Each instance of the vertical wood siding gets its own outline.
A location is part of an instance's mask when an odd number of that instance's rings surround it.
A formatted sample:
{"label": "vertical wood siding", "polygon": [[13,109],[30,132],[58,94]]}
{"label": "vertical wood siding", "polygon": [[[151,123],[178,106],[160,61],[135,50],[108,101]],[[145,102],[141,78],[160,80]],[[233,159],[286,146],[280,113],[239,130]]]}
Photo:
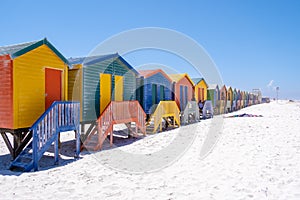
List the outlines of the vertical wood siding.
{"label": "vertical wood siding", "polygon": [[132,100],[136,100],[136,77],[135,73],[131,71],[118,59],[108,59],[94,64],[88,65],[83,66],[83,96],[82,119],[84,121],[92,121],[97,119],[100,115],[100,85],[99,74],[101,73],[112,74],[111,86],[112,90],[111,99],[114,100],[114,94],[113,90],[115,81],[115,75],[122,76],[124,77],[123,94],[123,101]]}
{"label": "vertical wood siding", "polygon": [[13,129],[13,98],[12,71],[12,61],[8,55],[2,55],[4,56],[0,56],[0,128],[4,128]]}
{"label": "vertical wood siding", "polygon": [[[78,68],[80,69],[70,69],[68,72],[68,100],[71,101],[79,101],[80,103],[80,110],[82,110],[82,72],[82,68]],[[80,121],[82,121],[82,111],[80,114]]]}
{"label": "vertical wood siding", "polygon": [[198,103],[199,99],[198,97],[202,95],[197,94],[199,93],[199,88],[205,89],[201,91],[203,91],[203,100],[207,100],[207,86],[204,81],[205,80],[201,80],[195,87],[195,91],[194,89],[195,94],[195,98]]}
{"label": "vertical wood siding", "polygon": [[[171,100],[172,83],[164,76],[161,73],[157,73],[153,75],[144,79],[143,94],[143,108],[146,114],[151,114],[155,111],[150,108],[154,105],[152,101],[152,85],[155,84],[157,85],[157,98],[156,96],[157,104],[161,101],[170,100]],[[161,91],[159,91],[163,88],[159,86],[163,86],[164,92],[165,95],[163,99],[161,99]]]}
{"label": "vertical wood siding", "polygon": [[49,68],[58,69],[62,70],[62,99],[65,100],[67,96],[67,65],[49,48],[45,45],[43,45],[18,57],[14,60],[13,71],[14,111],[14,129],[21,128],[30,127],[34,122],[45,110],[45,68]]}
{"label": "vertical wood siding", "polygon": [[181,108],[180,104],[185,102],[180,102],[180,86],[187,86],[187,101],[191,101],[193,98],[194,93],[194,89],[192,83],[185,77],[184,77],[176,83],[175,84],[175,91],[174,93],[175,97],[174,101],[175,100],[179,108]]}

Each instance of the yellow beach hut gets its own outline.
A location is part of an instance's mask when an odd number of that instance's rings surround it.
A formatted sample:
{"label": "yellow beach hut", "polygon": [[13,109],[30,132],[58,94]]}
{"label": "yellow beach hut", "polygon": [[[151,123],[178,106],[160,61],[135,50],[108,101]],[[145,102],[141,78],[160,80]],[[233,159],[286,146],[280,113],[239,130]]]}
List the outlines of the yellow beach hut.
{"label": "yellow beach hut", "polygon": [[[46,38],[41,40],[14,45],[0,47],[0,114],[1,118],[0,123],[0,132],[14,160],[9,168],[19,167],[24,171],[29,171],[33,169],[38,170],[38,161],[46,150],[55,142],[55,159],[57,162],[58,156],[57,150],[58,136],[61,131],[76,130],[79,137],[79,103],[66,102],[67,98],[68,61]],[[30,162],[24,163],[21,156],[27,156]],[[7,134],[13,135],[13,145],[9,140]],[[76,154],[79,155],[79,138],[78,136]]]}
{"label": "yellow beach hut", "polygon": [[202,78],[192,78],[192,80],[194,83],[194,88],[195,98],[196,102],[199,102],[201,100],[202,102],[207,100],[207,91],[208,85],[204,79]]}

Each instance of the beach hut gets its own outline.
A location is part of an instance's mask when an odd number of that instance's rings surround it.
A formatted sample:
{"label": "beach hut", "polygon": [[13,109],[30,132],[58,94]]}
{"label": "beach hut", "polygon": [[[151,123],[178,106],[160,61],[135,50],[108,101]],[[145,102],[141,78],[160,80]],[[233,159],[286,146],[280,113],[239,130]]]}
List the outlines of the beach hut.
{"label": "beach hut", "polygon": [[254,99],[253,103],[254,101],[254,105],[258,104],[258,95],[257,94],[253,94]]}
{"label": "beach hut", "polygon": [[225,85],[223,85],[220,90],[220,114],[222,114],[226,113],[227,96],[227,89]]}
{"label": "beach hut", "polygon": [[249,97],[249,92],[247,91],[245,91],[245,107],[248,107],[248,102],[249,104],[248,97],[249,99],[248,95]]}
{"label": "beach hut", "polygon": [[[67,87],[68,71],[68,61],[46,38],[41,40],[14,45],[0,47],[0,119],[0,131],[9,150],[13,158],[16,158],[12,164],[18,165],[19,156],[22,152],[22,156],[29,154],[29,150],[34,148],[34,154],[31,162],[22,165],[23,170],[28,171],[33,168],[37,170],[37,163],[41,156],[50,146],[53,142],[57,143],[58,137],[60,130],[75,130],[79,127],[79,123],[71,127],[71,121],[69,121],[61,127],[54,117],[59,115],[61,119],[65,117],[64,113],[57,113],[63,107],[68,107],[70,112],[68,117],[72,116],[77,113],[79,116],[79,104],[60,102],[68,99]],[[13,135],[13,144],[11,144],[7,136],[7,132]],[[54,104],[53,101],[61,101]],[[25,148],[28,152],[24,152]],[[52,126],[57,128],[51,128]]]}
{"label": "beach hut", "polygon": [[233,91],[231,87],[228,87],[227,92],[227,99],[226,108],[226,112],[230,112],[232,111],[233,99]]}
{"label": "beach hut", "polygon": [[246,98],[245,96],[246,100],[245,105],[247,108],[249,105],[249,92],[247,90],[245,94]]}
{"label": "beach hut", "polygon": [[142,106],[144,110],[147,115],[147,132],[151,133],[155,133],[159,127],[161,132],[163,128],[162,122],[168,123],[168,122],[172,121],[174,122],[164,126],[165,127],[180,125],[179,109],[175,101],[172,101],[172,81],[168,75],[164,71],[160,69],[156,69],[154,70],[139,70],[140,77],[138,83],[138,91],[137,98]]}
{"label": "beach hut", "polygon": [[247,91],[244,91],[244,108],[247,107]]}
{"label": "beach hut", "polygon": [[252,94],[253,98],[253,105],[255,105],[257,100],[257,98],[255,94]]}
{"label": "beach hut", "polygon": [[253,89],[252,92],[254,94],[256,94],[257,98],[257,102],[259,105],[262,101],[262,93],[260,89]]}
{"label": "beach hut", "polygon": [[119,55],[117,54],[111,54],[87,57],[69,58],[69,62],[72,66],[69,71],[68,85],[69,85],[68,89],[69,99],[79,101],[81,105],[81,123],[96,121],[100,115],[111,101],[121,101],[136,100],[136,89],[137,87],[136,80],[139,74],[136,70]]}
{"label": "beach hut", "polygon": [[194,86],[195,98],[196,102],[202,101],[203,102],[207,100],[207,91],[208,85],[204,79],[202,78],[192,78],[193,83],[194,81]]}
{"label": "beach hut", "polygon": [[181,123],[185,124],[198,121],[199,119],[199,108],[194,96],[194,83],[187,73],[183,74],[173,74],[169,75],[173,82],[173,99],[177,104],[180,109],[181,113]]}
{"label": "beach hut", "polygon": [[176,101],[177,104],[181,111],[185,111],[184,110],[188,102],[189,101],[193,101],[194,99],[194,84],[192,80],[187,73],[183,74],[170,74],[168,75],[171,79],[173,82],[173,100]]}
{"label": "beach hut", "polygon": [[142,78],[139,88],[140,90],[140,94],[138,98],[140,103],[142,106],[146,114],[148,115],[152,114],[155,110],[160,101],[168,101],[172,100],[172,81],[169,77],[164,71],[160,69],[155,69],[157,70],[139,70],[138,72]]}
{"label": "beach hut", "polygon": [[[81,115],[80,115],[82,139],[84,142],[83,147],[93,150],[101,149],[103,143],[107,135],[110,135],[110,140],[111,146],[113,141],[113,128],[114,124],[124,123],[124,124],[128,125],[128,129],[132,131],[131,122],[135,122],[136,126],[135,134],[137,134],[138,128],[145,134],[145,121],[144,117],[145,113],[139,103],[136,99],[137,79],[139,75],[137,71],[117,53],[114,54],[100,55],[86,57],[70,58],[69,62],[72,66],[69,72],[69,87],[68,89],[69,99],[79,101],[81,106]],[[93,141],[98,140],[98,142]]]}
{"label": "beach hut", "polygon": [[232,111],[236,111],[237,109],[237,91],[235,87],[232,92],[233,99],[232,106]]}
{"label": "beach hut", "polygon": [[251,92],[248,92],[247,101],[247,106],[251,106]]}
{"label": "beach hut", "polygon": [[241,109],[244,108],[244,91],[240,91],[240,105]]}
{"label": "beach hut", "polygon": [[[147,132],[151,133],[155,133],[159,127],[161,132],[163,127],[162,122],[168,123],[165,127],[176,126],[176,125],[180,126],[180,119],[179,115],[180,111],[175,101],[172,101],[172,81],[168,75],[164,71],[160,69],[153,70],[138,70],[140,77],[138,81],[137,99],[138,99],[144,110],[147,115]],[[173,123],[169,123],[169,122],[173,121]]]}
{"label": "beach hut", "polygon": [[219,86],[216,84],[209,84],[209,86],[207,92],[207,100],[213,101],[212,102],[212,103],[214,110],[214,115],[219,114],[220,102],[220,97]]}
{"label": "beach hut", "polygon": [[237,110],[240,110],[241,108],[241,101],[242,97],[241,94],[241,90],[238,89],[237,92]]}

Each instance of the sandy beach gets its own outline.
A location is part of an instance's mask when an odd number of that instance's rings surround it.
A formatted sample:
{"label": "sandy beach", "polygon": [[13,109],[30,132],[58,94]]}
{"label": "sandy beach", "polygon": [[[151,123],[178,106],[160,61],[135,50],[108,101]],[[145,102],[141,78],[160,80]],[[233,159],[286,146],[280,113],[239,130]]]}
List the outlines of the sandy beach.
{"label": "sandy beach", "polygon": [[[40,171],[27,173],[11,172],[8,168],[11,158],[2,138],[0,140],[0,180],[1,184],[0,193],[0,199],[300,199],[300,102],[281,101],[252,106],[223,116],[228,116],[245,113],[264,116],[262,117],[242,117],[224,118],[222,128],[218,134],[219,138],[212,151],[205,157],[199,156],[204,141],[207,136],[212,120],[210,119],[176,129],[148,136],[142,139],[120,140],[114,140],[119,147],[111,149],[106,145],[102,151],[94,153],[82,152],[80,159],[76,160],[72,157],[74,152],[74,140],[67,141],[75,136],[71,133],[62,134],[63,145],[59,165],[54,165],[51,151],[46,153],[40,164]],[[185,135],[191,135],[192,132],[195,136],[184,152],[169,164],[152,172],[143,172],[143,164],[135,159],[133,164],[142,168],[139,173],[114,169],[103,164],[97,157],[109,157],[119,151],[151,156],[165,148],[176,138],[176,134]],[[120,159],[120,167],[126,160]]]}

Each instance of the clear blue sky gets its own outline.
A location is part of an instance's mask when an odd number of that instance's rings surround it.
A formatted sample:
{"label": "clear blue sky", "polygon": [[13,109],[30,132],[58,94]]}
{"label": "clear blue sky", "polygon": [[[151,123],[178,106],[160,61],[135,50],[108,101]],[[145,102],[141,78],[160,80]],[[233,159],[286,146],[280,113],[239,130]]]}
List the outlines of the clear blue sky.
{"label": "clear blue sky", "polygon": [[[157,0],[145,1],[60,1],[53,0],[45,1],[27,1],[2,1],[0,15],[1,19],[0,46],[36,40],[46,37],[67,57],[83,56],[88,54],[95,46],[110,36],[129,29],[144,27],[160,27],[172,29],[185,34],[197,41],[210,55],[219,69],[225,84],[245,90],[250,90],[254,88],[261,88],[264,95],[274,97],[276,93],[272,87],[280,86],[279,96],[284,99],[300,99],[300,85],[298,81],[300,76],[300,1],[255,0],[235,1],[230,0],[222,1],[161,1]],[[151,62],[169,65],[183,72],[184,61],[179,61],[171,56],[163,54],[151,54],[154,56],[145,56],[141,52],[134,56],[128,56],[127,61],[134,66]]]}

